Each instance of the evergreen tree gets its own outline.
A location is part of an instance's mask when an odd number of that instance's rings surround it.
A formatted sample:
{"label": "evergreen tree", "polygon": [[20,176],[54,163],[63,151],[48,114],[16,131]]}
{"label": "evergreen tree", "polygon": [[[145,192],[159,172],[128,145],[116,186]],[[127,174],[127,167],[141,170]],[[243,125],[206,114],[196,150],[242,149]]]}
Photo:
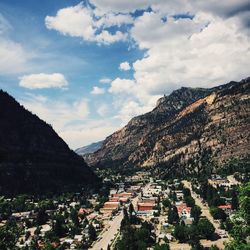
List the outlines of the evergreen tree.
{"label": "evergreen tree", "polygon": [[239,206],[238,196],[235,190],[235,188],[232,193],[232,198],[231,205],[233,210],[237,210]]}
{"label": "evergreen tree", "polygon": [[194,222],[195,224],[198,223],[201,213],[201,211],[200,207],[195,205],[195,207],[194,205],[191,209],[191,214],[190,212],[191,216],[192,217],[194,218]]}
{"label": "evergreen tree", "polygon": [[89,237],[91,241],[97,240],[96,239],[97,236],[96,231],[93,225],[91,223],[89,226]]}

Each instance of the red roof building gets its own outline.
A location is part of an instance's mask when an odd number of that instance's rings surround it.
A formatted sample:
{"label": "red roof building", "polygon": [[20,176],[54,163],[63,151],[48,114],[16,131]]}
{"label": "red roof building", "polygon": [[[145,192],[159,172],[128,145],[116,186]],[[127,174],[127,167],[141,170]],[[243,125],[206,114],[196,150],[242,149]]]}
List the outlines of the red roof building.
{"label": "red roof building", "polygon": [[191,208],[192,207],[189,207],[185,204],[187,203],[182,203],[181,205],[177,206],[177,208],[179,216],[184,216],[184,215],[189,217],[190,216]]}
{"label": "red roof building", "polygon": [[140,211],[148,211],[153,210],[153,209],[155,205],[156,204],[148,203],[138,203],[137,206],[137,210]]}
{"label": "red roof building", "polygon": [[227,205],[221,205],[217,207],[224,210],[227,209],[231,209],[231,205],[229,204]]}

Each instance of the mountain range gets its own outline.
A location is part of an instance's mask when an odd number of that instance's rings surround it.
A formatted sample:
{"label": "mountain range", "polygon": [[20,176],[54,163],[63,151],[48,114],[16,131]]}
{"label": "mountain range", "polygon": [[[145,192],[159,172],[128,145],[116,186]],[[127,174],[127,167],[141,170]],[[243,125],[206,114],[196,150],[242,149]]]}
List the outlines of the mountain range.
{"label": "mountain range", "polygon": [[91,188],[98,184],[99,180],[92,170],[88,166],[81,157],[71,150],[67,145],[57,134],[52,127],[24,108],[12,97],[4,91],[0,90],[0,180],[0,194],[4,194],[11,195],[19,193],[41,193],[50,192],[52,193],[71,190],[80,190],[80,188]]}
{"label": "mountain range", "polygon": [[103,142],[102,147],[94,153],[86,154],[84,157],[87,163],[93,167],[98,168],[105,168],[110,167],[118,169],[123,169],[137,167],[160,167],[164,170],[166,174],[175,175],[184,175],[203,171],[205,166],[210,162],[212,166],[210,170],[214,171],[221,166],[232,159],[244,157],[249,154],[250,146],[249,141],[250,125],[249,127],[250,107],[249,103],[250,91],[250,77],[238,82],[231,82],[227,84],[212,88],[182,88],[172,92],[172,93],[159,99],[155,108],[150,112],[131,119],[127,125],[106,138]]}
{"label": "mountain range", "polygon": [[100,149],[102,147],[103,141],[98,141],[100,142],[96,142],[86,146],[81,147],[75,150],[75,151],[78,155],[83,156],[87,154],[93,153]]}

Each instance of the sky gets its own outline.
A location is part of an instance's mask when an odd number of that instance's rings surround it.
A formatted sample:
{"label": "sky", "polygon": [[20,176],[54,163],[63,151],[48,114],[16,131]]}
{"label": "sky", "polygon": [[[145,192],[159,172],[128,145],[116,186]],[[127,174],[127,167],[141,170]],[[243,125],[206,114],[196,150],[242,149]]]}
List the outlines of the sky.
{"label": "sky", "polygon": [[27,0],[0,0],[0,88],[6,91],[14,97],[26,108],[53,126],[55,130],[67,143],[73,149],[101,140],[123,126],[133,117],[152,110],[160,97],[180,87],[211,87],[234,80],[240,80],[249,76],[250,62],[250,0],[205,1],[191,0],[91,0],[82,1],[70,0],[45,0],[41,1]]}

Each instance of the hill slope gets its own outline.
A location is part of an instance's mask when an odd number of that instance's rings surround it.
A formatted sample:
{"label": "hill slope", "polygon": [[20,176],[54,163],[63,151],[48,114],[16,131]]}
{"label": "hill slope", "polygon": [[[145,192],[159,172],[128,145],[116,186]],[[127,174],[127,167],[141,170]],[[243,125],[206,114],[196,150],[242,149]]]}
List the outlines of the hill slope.
{"label": "hill slope", "polygon": [[7,93],[0,90],[0,182],[0,194],[31,193],[39,193],[61,191],[82,187],[86,187],[98,180],[94,173],[89,168],[82,158],[69,149],[67,145],[56,133],[50,126],[36,116],[27,111],[10,96]]}
{"label": "hill slope", "polygon": [[83,156],[83,155],[93,153],[100,149],[102,147],[103,141],[98,141],[100,142],[96,142],[86,146],[84,146],[75,150],[75,151],[78,155]]}
{"label": "hill slope", "polygon": [[175,91],[168,96],[165,96],[159,100],[155,109],[150,112],[132,119],[125,127],[106,138],[101,149],[94,153],[85,156],[86,161],[91,165],[97,167],[112,167],[123,168],[134,166],[161,166],[168,172],[175,174],[187,174],[193,172],[199,172],[204,164],[201,164],[209,158],[213,160],[215,164],[222,164],[232,158],[245,156],[250,151],[249,138],[250,126],[249,128],[250,107],[249,103],[250,77],[238,83],[234,82],[211,89],[183,88]]}

